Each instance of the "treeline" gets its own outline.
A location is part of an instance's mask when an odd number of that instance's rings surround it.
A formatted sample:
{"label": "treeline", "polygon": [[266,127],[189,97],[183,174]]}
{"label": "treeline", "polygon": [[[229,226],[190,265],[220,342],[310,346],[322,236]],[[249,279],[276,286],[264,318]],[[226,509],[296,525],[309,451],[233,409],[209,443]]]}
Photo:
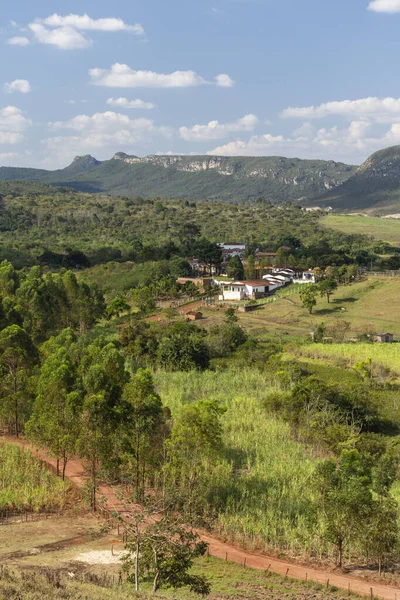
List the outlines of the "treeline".
{"label": "treeline", "polygon": [[[320,216],[293,206],[276,207],[261,198],[257,202],[233,204],[228,202],[146,199],[138,197],[133,199],[84,194],[63,190],[35,190],[35,184],[28,184],[24,194],[24,184],[20,184],[13,191],[6,188],[0,210],[0,230],[3,235],[4,244],[0,251],[0,258],[13,260],[19,267],[40,263],[56,268],[63,266],[71,268],[100,264],[113,260],[143,262],[150,260],[168,260],[174,255],[185,257],[195,255],[196,243],[203,239],[215,242],[235,240],[248,243],[250,248],[276,252],[283,246],[290,247],[290,254],[300,266],[309,267],[357,263],[364,266],[374,265],[378,268],[395,268],[399,261],[395,248],[362,235],[348,235],[324,228],[319,222]],[[393,257],[380,258],[385,254]]]}

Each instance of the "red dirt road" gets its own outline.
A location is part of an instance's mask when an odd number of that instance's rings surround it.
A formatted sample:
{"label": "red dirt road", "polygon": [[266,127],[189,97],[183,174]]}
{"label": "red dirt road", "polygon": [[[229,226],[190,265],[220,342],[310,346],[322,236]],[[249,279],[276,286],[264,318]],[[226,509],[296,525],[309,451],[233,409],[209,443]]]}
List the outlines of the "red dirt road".
{"label": "red dirt road", "polygon": [[[355,577],[338,574],[318,569],[304,567],[295,563],[280,560],[264,554],[251,553],[230,545],[202,531],[201,538],[209,544],[209,550],[211,555],[217,558],[224,559],[258,570],[267,570],[296,579],[314,581],[325,585],[329,578],[329,584],[345,590],[349,589],[353,592],[362,595],[371,596],[371,589],[373,597],[389,600],[400,600],[400,588],[367,582]],[[88,480],[81,461],[76,459],[68,462],[66,469],[66,477],[78,488],[82,488]],[[126,510],[124,505],[118,498],[112,486],[100,486],[99,492],[104,498],[104,506],[110,510],[122,513]],[[29,449],[42,460],[56,469],[56,460],[48,455],[43,450],[39,450],[24,440],[0,437],[0,441],[5,440]]]}

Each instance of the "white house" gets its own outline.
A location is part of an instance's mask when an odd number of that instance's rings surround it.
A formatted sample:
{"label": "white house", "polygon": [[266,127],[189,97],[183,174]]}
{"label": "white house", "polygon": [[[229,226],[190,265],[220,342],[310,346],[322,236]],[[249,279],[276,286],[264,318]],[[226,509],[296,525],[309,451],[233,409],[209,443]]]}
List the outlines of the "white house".
{"label": "white house", "polygon": [[220,300],[236,300],[251,299],[259,297],[264,297],[270,290],[270,284],[262,279],[260,280],[240,281],[222,284],[222,292],[219,297]]}
{"label": "white house", "polygon": [[243,257],[247,246],[245,243],[225,242],[227,243],[223,242],[218,244],[221,248],[223,255],[224,259],[228,259],[231,257],[236,256]]}

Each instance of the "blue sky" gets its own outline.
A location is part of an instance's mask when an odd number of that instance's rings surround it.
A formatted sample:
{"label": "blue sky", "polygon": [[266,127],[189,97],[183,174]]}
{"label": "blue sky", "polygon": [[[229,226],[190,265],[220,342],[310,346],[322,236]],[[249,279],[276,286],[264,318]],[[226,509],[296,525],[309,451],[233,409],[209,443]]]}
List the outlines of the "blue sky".
{"label": "blue sky", "polygon": [[244,155],[280,155],[292,157],[332,159],[357,164],[377,149],[400,143],[400,79],[398,75],[400,0],[200,0],[121,0],[117,3],[101,0],[15,0],[0,8],[0,164],[54,168],[66,166],[76,155],[89,153],[100,159],[110,158],[117,150],[141,156],[156,153]]}

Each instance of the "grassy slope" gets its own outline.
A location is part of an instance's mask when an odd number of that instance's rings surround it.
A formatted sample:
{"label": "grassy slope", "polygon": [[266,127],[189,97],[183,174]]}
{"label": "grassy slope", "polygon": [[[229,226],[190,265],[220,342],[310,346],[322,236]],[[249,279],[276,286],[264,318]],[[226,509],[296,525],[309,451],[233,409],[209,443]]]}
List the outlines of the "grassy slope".
{"label": "grassy slope", "polygon": [[[256,312],[239,315],[239,323],[247,329],[260,337],[273,337],[277,334],[283,334],[283,339],[307,336],[315,325],[323,322],[327,325],[332,324],[339,319],[351,322],[350,336],[363,332],[368,325],[378,331],[388,330],[400,335],[400,317],[398,309],[398,301],[400,293],[400,278],[383,278],[364,281],[347,286],[341,286],[331,300],[330,305],[325,298],[317,298],[317,305],[311,316],[302,306],[299,295],[295,294],[267,305]],[[223,313],[213,313],[209,313],[210,323],[219,321],[223,319]],[[207,326],[207,319],[203,324]]]}
{"label": "grassy slope", "polygon": [[[229,475],[229,485],[215,482],[220,496],[224,498],[224,509],[218,517],[222,534],[251,548],[276,548],[297,554],[305,549],[311,552],[320,551],[320,526],[311,507],[315,501],[309,484],[318,456],[315,450],[307,449],[300,443],[293,440],[290,427],[266,412],[262,405],[262,400],[275,389],[266,382],[263,374],[255,370],[241,371],[231,369],[227,371],[198,373],[156,373],[155,377],[158,390],[162,398],[170,407],[174,414],[183,404],[201,399],[215,399],[228,408],[223,418],[224,438],[228,462],[233,461],[234,475]],[[313,522],[310,528],[310,517]]]}
{"label": "grassy slope", "polygon": [[400,246],[400,221],[392,219],[383,219],[376,217],[370,217],[355,215],[329,215],[321,220],[321,223],[328,228],[333,229],[348,234],[362,234],[371,236],[375,238],[392,244],[396,246]]}

